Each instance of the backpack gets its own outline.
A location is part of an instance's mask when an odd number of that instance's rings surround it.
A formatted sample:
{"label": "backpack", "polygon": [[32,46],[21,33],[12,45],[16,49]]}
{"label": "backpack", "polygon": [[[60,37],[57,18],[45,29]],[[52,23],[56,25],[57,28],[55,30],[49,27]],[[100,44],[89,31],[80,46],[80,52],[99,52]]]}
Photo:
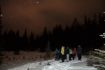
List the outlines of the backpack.
{"label": "backpack", "polygon": [[72,54],[72,50],[70,48],[69,50],[69,54]]}

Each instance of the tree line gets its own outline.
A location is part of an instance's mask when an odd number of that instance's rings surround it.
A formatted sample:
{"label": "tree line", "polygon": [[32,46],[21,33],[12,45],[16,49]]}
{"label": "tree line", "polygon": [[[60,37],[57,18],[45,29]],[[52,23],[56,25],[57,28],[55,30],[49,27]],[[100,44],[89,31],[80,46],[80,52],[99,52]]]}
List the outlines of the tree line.
{"label": "tree line", "polygon": [[104,32],[105,32],[105,13],[99,13],[98,15],[96,14],[92,16],[94,17],[89,17],[85,16],[84,18],[84,22],[82,25],[80,22],[79,23],[77,18],[75,18],[71,26],[66,26],[65,29],[63,29],[61,24],[57,25],[54,27],[52,32],[49,32],[47,29],[47,27],[44,28],[42,35],[35,37],[34,38],[34,34],[32,31],[29,37],[27,34],[27,30],[25,29],[23,36],[20,36],[19,31],[15,32],[11,30],[7,32],[1,33],[3,26],[2,27],[2,22],[0,22],[0,50],[5,51],[3,50],[10,51],[18,51],[22,50],[29,51],[33,51],[37,50],[41,51],[45,51],[48,45],[47,45],[49,40],[50,45],[49,43],[49,45],[51,50],[55,50],[55,48],[60,48],[62,45],[72,47],[77,47],[77,45],[81,45],[83,47],[84,51],[88,51],[93,49],[96,48],[100,48],[103,44],[105,40],[98,36],[101,34]]}

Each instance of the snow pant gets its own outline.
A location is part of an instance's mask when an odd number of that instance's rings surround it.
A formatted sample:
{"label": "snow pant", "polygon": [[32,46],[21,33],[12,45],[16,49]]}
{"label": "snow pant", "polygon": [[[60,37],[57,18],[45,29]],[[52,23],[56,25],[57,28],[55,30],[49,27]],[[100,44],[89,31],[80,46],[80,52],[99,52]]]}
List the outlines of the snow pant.
{"label": "snow pant", "polygon": [[83,56],[81,54],[77,54],[78,58],[78,60],[81,60],[81,56]]}
{"label": "snow pant", "polygon": [[73,56],[71,53],[69,56],[69,60],[71,60]]}
{"label": "snow pant", "polygon": [[63,62],[64,62],[65,56],[66,55],[62,55],[62,59],[61,57],[62,61]]}
{"label": "snow pant", "polygon": [[57,60],[58,59],[58,55],[56,53],[55,55],[55,60]]}
{"label": "snow pant", "polygon": [[59,55],[59,59],[62,59],[62,55],[60,53]]}
{"label": "snow pant", "polygon": [[55,60],[59,60],[60,59],[60,55],[58,54],[55,55]]}
{"label": "snow pant", "polygon": [[73,54],[72,57],[74,61],[76,54]]}
{"label": "snow pant", "polygon": [[67,61],[69,61],[69,54],[66,55]]}

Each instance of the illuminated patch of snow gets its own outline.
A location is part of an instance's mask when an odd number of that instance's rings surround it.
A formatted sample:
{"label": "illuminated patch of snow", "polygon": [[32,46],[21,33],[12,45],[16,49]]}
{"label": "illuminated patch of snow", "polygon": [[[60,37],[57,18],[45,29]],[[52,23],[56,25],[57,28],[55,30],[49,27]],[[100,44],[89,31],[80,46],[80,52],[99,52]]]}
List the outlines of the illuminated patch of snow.
{"label": "illuminated patch of snow", "polygon": [[[17,67],[10,69],[7,70],[98,70],[96,68],[87,66],[86,63],[86,59],[87,58],[83,57],[82,61],[80,61],[76,60],[78,59],[67,62],[60,63],[62,62],[60,61],[50,60],[41,62],[41,65],[40,62],[30,63]],[[48,65],[46,64],[50,63],[50,65]]]}

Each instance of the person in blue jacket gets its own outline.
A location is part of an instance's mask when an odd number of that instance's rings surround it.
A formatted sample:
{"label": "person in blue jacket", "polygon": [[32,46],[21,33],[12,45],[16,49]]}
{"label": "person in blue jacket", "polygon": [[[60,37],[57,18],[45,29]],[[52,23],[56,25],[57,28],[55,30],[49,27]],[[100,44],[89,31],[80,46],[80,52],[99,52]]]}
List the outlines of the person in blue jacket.
{"label": "person in blue jacket", "polygon": [[82,56],[82,49],[80,45],[78,45],[77,50],[77,54],[78,60],[81,60]]}
{"label": "person in blue jacket", "polygon": [[56,47],[55,54],[55,60],[59,60],[60,56],[60,52]]}

